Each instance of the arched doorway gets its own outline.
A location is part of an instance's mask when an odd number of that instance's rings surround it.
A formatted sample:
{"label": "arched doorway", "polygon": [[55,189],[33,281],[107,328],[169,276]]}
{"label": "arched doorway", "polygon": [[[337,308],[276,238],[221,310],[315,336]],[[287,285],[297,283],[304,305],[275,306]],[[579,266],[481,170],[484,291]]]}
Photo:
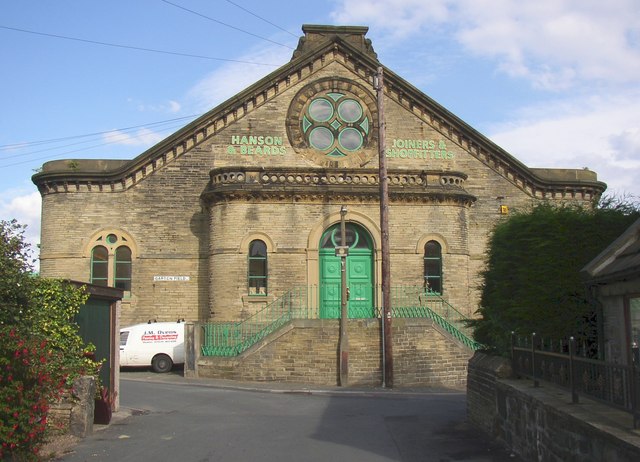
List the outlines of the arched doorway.
{"label": "arched doorway", "polygon": [[[348,303],[348,318],[371,318],[375,316],[374,301],[374,281],[373,246],[371,236],[362,226],[349,222],[346,225],[346,243],[349,247],[349,254],[346,259],[346,267],[347,285],[350,295]],[[326,230],[322,235],[319,247],[320,318],[339,318],[341,309],[341,258],[335,255],[335,247],[341,245],[340,223],[337,223]]]}

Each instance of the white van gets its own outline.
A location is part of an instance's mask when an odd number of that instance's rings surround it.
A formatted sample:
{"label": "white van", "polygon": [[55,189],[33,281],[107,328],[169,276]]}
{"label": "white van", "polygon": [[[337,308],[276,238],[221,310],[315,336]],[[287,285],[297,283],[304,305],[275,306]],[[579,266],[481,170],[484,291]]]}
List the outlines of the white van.
{"label": "white van", "polygon": [[184,348],[184,322],[158,322],[139,324],[120,329],[120,366],[151,366],[156,373],[169,372],[174,364],[183,364],[185,359]]}

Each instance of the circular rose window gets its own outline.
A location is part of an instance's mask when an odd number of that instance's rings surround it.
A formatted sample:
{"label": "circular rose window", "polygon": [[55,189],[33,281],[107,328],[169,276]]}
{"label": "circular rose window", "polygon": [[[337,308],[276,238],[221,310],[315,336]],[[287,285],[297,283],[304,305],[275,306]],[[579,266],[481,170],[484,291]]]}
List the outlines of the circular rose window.
{"label": "circular rose window", "polygon": [[336,79],[326,79],[309,85],[296,95],[289,109],[287,126],[289,138],[295,150],[319,164],[327,165],[337,161],[348,164],[361,165],[375,154],[374,143],[377,139],[374,128],[375,101],[370,93],[353,82]]}

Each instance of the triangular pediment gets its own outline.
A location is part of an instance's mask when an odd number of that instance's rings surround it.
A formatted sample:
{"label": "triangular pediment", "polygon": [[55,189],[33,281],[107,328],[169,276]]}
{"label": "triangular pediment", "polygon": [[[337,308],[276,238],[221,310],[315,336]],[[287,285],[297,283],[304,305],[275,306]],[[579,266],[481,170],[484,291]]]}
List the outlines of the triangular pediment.
{"label": "triangular pediment", "polygon": [[422,92],[379,62],[370,41],[364,37],[369,28],[354,26],[318,26],[306,25],[302,27],[305,33],[293,55],[291,61],[203,115],[130,161],[72,160],[74,169],[69,168],[69,160],[48,162],[33,179],[43,194],[81,185],[114,191],[128,189],[200,145],[204,142],[237,122],[299,83],[313,80],[315,74],[330,65],[337,63],[343,66],[362,81],[368,82],[373,90],[375,76],[379,66],[384,70],[384,93],[411,114],[493,170],[533,196],[584,190],[592,196],[603,192],[605,185],[597,181],[595,174],[589,171],[534,170],[529,168]]}

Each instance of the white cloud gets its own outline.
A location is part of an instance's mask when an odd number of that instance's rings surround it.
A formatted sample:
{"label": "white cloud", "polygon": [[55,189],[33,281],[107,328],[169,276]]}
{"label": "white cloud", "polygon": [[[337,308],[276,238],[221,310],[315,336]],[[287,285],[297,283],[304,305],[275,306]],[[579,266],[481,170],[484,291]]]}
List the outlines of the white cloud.
{"label": "white cloud", "polygon": [[501,69],[510,75],[530,79],[535,86],[550,89],[562,89],[574,84],[576,79],[617,82],[636,82],[640,77],[640,50],[633,38],[638,32],[640,25],[637,3],[632,0],[614,0],[610,2],[600,2],[580,0],[538,0],[534,2],[475,0],[464,0],[461,4],[457,37],[461,44],[474,54],[497,59]]}
{"label": "white cloud", "polygon": [[428,31],[441,35],[450,33],[467,51],[475,55],[496,60],[497,68],[510,76],[527,79],[538,88],[559,90],[568,88],[580,80],[606,80],[614,82],[636,82],[640,77],[640,18],[636,0],[612,0],[608,2],[589,0],[544,0],[528,1],[506,0],[434,0],[427,2],[423,0],[340,0],[331,16],[340,23],[366,23],[383,35],[378,41],[409,39],[429,43]]}
{"label": "white cloud", "polygon": [[148,104],[137,100],[133,98],[128,98],[127,102],[135,106],[139,112],[171,113],[176,113],[180,111],[182,107],[180,103],[174,100],[169,100],[165,103],[155,104]]}
{"label": "white cloud", "polygon": [[[292,51],[282,47],[268,46],[255,49],[251,52],[239,58],[237,62],[228,63],[224,64],[200,80],[188,91],[187,99],[196,111],[203,112],[208,111],[260,79],[280,66],[285,64],[291,59]],[[247,63],[257,63],[274,64],[269,66]]]}
{"label": "white cloud", "polygon": [[373,29],[384,31],[390,38],[400,40],[414,35],[418,35],[426,30],[437,26],[452,19],[455,12],[452,7],[452,0],[340,0],[337,7],[330,16],[339,24],[357,24],[368,25]]}
{"label": "white cloud", "polygon": [[181,104],[173,100],[170,100],[168,104],[169,112],[174,113],[176,113],[180,111],[181,109]]}
{"label": "white cloud", "polygon": [[610,142],[613,148],[620,153],[618,157],[622,160],[627,160],[640,162],[640,126],[625,129],[620,133],[611,135]]}
{"label": "white cloud", "polygon": [[640,105],[640,94],[623,94],[601,95],[587,99],[566,100],[528,108],[511,121],[490,128],[489,137],[527,165],[533,167],[581,168],[586,167],[597,172],[600,180],[606,182],[611,190],[617,194],[628,193],[640,198],[640,182],[636,181],[640,174],[640,114],[637,109]]}
{"label": "white cloud", "polygon": [[114,130],[104,134],[103,139],[104,142],[110,144],[117,144],[131,146],[150,146],[157,143],[165,137],[161,134],[145,128],[141,128],[132,134],[118,130]]}
{"label": "white cloud", "polygon": [[35,191],[30,192],[25,189],[19,189],[15,190],[7,190],[3,191],[0,201],[0,219],[8,221],[16,219],[19,224],[27,226],[25,233],[25,240],[30,246],[33,256],[37,258],[38,252],[37,244],[40,242],[41,198],[39,192]]}

